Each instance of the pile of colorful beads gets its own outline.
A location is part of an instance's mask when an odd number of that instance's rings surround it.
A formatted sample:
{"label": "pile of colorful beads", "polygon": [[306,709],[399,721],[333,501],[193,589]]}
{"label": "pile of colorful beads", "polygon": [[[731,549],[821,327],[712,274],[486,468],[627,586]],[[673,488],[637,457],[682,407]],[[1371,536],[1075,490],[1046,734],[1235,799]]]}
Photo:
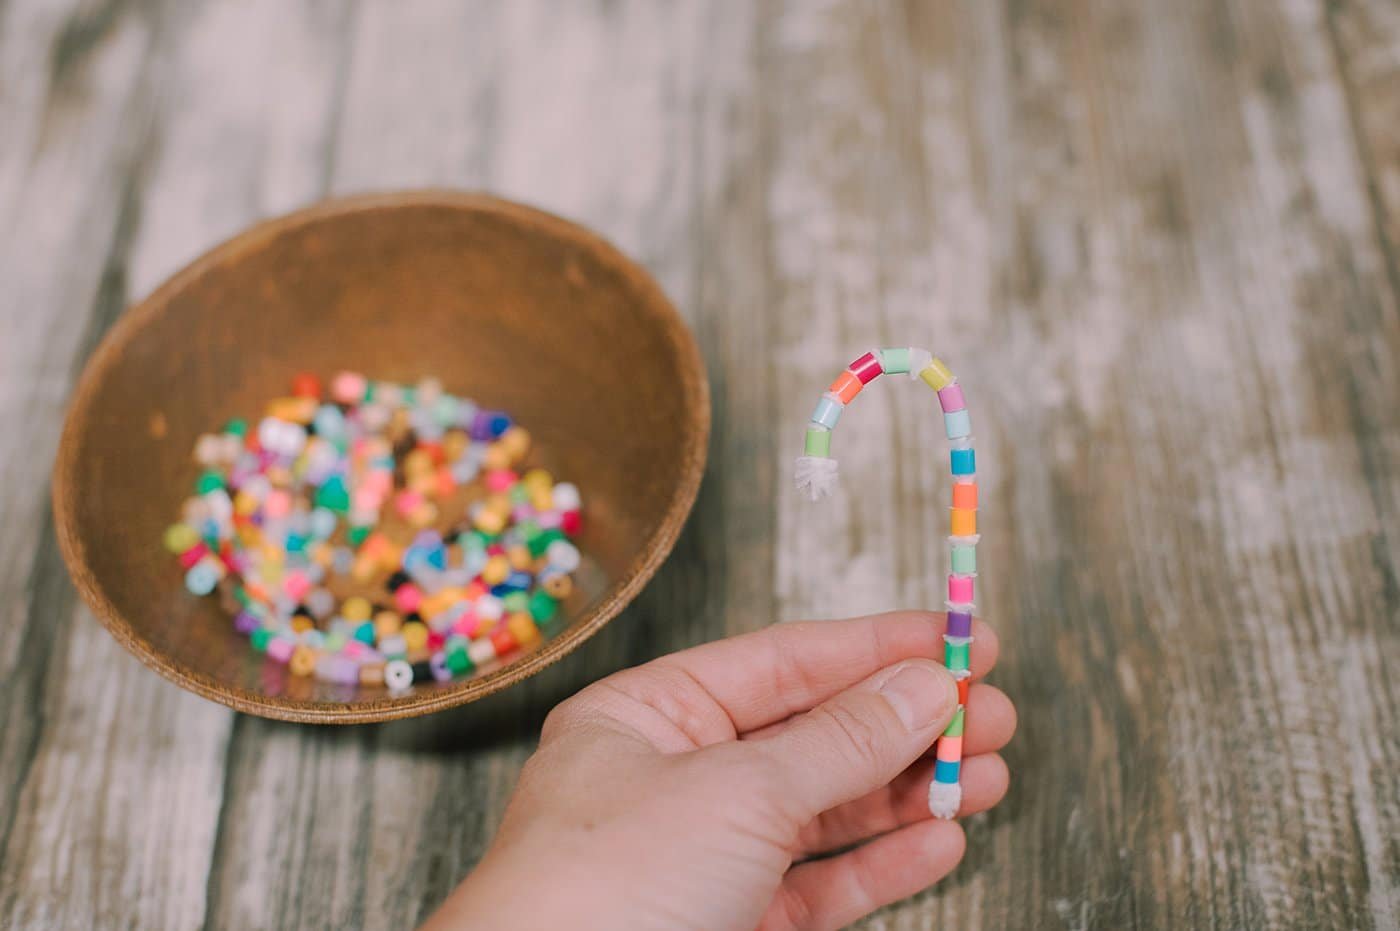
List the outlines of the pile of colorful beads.
{"label": "pile of colorful beads", "polygon": [[538,468],[517,472],[530,448],[530,436],[508,416],[446,393],[434,379],[410,388],[343,371],[332,379],[327,393],[313,374],[295,377],[290,396],[273,400],[254,431],[241,419],[197,440],[194,457],[203,469],[177,523],[165,531],[164,546],[179,557],[188,590],[199,597],[219,591],[255,649],[299,675],[345,684],[386,685],[394,691],[427,680],[446,681],[540,642],[571,589],[581,554],[570,539],[580,531],[580,492]]}

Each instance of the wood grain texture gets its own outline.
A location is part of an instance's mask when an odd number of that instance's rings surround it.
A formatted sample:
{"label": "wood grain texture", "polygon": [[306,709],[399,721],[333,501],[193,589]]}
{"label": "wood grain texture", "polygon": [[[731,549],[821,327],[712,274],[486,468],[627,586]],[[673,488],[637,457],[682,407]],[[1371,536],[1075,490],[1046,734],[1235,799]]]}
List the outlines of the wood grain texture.
{"label": "wood grain texture", "polygon": [[[859,400],[837,439],[845,493],[821,509],[802,503],[786,481],[808,406],[841,365],[872,345],[925,342],[947,357],[968,387],[983,468],[984,612],[1003,637],[998,683],[1022,709],[1007,803],[969,825],[969,860],[945,883],[866,921],[866,928],[1393,927],[1400,923],[1400,583],[1400,411],[1400,141],[1400,21],[1384,0],[882,2],[648,3],[59,2],[0,0],[0,595],[0,927],[403,928],[428,913],[482,852],[547,708],[594,677],[669,650],[783,619],[937,603],[946,487],[934,405],[921,389],[884,379]],[[323,730],[236,716],[164,683],[126,656],[73,600],[47,518],[45,484],[64,402],[82,359],[124,304],[248,221],[333,193],[429,184],[489,188],[588,223],[648,265],[692,323],[709,366],[715,414],[709,473],[687,533],[643,597],[566,662],[480,705],[393,725]]]}

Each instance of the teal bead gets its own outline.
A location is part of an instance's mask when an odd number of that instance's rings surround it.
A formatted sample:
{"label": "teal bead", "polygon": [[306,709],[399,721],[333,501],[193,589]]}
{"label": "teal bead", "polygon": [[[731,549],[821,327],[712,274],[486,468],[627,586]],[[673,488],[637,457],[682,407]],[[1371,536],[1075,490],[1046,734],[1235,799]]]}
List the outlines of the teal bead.
{"label": "teal bead", "polygon": [[241,418],[234,418],[227,422],[224,428],[224,432],[241,438],[246,437],[248,426],[246,421]]}
{"label": "teal bead", "polygon": [[888,374],[907,373],[911,365],[910,349],[906,348],[889,348],[879,350],[879,359],[883,372]]}
{"label": "teal bead", "polygon": [[843,405],[823,395],[818,401],[816,407],[809,419],[813,423],[825,427],[829,430],[833,429],[837,424],[843,409]]}
{"label": "teal bead", "polygon": [[206,471],[200,475],[196,483],[196,489],[199,494],[203,494],[220,489],[224,488],[225,484],[221,475],[216,472],[210,471]]}
{"label": "teal bead", "polygon": [[945,650],[945,665],[951,672],[969,669],[969,643],[947,643]]}
{"label": "teal bead", "polygon": [[976,573],[976,548],[972,545],[954,545],[951,549],[951,566],[952,572],[966,575]]}
{"label": "teal bead", "polygon": [[338,475],[332,475],[318,488],[315,497],[315,505],[337,513],[346,513],[349,509],[349,495],[342,477]]}
{"label": "teal bead", "polygon": [[266,652],[268,645],[272,638],[272,631],[264,628],[258,628],[252,632],[250,636],[251,644],[254,649],[259,652]]}
{"label": "teal bead", "polygon": [[529,612],[536,623],[542,625],[547,623],[555,617],[558,607],[558,602],[543,589],[534,591],[529,600]]}
{"label": "teal bead", "polygon": [[372,622],[365,622],[358,625],[355,629],[353,635],[354,639],[371,646],[375,644],[375,631]]}

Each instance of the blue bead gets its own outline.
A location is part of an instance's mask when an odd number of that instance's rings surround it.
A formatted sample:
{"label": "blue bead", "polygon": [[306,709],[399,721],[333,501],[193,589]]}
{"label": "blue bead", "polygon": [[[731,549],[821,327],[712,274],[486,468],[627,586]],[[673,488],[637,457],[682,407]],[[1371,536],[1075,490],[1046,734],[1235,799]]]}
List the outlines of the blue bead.
{"label": "blue bead", "polygon": [[941,760],[937,760],[936,765],[934,779],[937,782],[947,784],[955,784],[958,782],[961,762],[954,762]]}
{"label": "blue bead", "polygon": [[506,414],[497,412],[491,416],[489,423],[489,429],[490,433],[493,438],[498,438],[512,426],[512,419]]}
{"label": "blue bead", "polygon": [[530,589],[532,581],[532,577],[529,572],[515,571],[510,573],[506,580],[503,584],[510,590],[523,591]]}
{"label": "blue bead", "polygon": [[819,400],[810,420],[814,423],[824,426],[828,429],[833,429],[836,425],[842,411],[842,405],[832,399],[823,396]]}
{"label": "blue bead", "polygon": [[976,473],[975,450],[971,447],[950,450],[951,474],[958,475],[971,475]]}
{"label": "blue bead", "polygon": [[971,432],[970,413],[964,409],[957,411],[944,413],[946,432],[948,439],[956,439],[969,436]]}
{"label": "blue bead", "polygon": [[192,593],[199,596],[207,595],[216,587],[218,580],[217,572],[208,564],[202,561],[197,563],[187,572],[185,581],[187,589]]}

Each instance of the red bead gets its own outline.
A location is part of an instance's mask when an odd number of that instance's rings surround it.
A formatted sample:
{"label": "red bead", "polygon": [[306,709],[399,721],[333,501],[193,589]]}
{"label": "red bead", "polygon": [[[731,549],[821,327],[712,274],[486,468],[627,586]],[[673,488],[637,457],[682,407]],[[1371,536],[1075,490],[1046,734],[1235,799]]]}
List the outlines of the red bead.
{"label": "red bead", "polygon": [[567,536],[576,536],[581,530],[582,524],[581,513],[578,511],[567,511],[561,514],[560,521],[560,528]]}
{"label": "red bead", "polygon": [[500,543],[493,543],[487,547],[486,551],[489,556],[502,555],[506,555],[506,547]]}
{"label": "red bead", "polygon": [[489,635],[497,656],[503,656],[517,648],[518,644],[515,638],[504,625]]}
{"label": "red bead", "polygon": [[970,686],[970,676],[961,679],[957,681],[958,703],[966,707],[968,699],[968,694]]}
{"label": "red bead", "polygon": [[303,372],[294,376],[292,380],[292,394],[298,397],[321,398],[322,386],[320,380],[314,374]]}
{"label": "red bead", "polygon": [[882,373],[882,368],[876,356],[872,352],[868,352],[850,364],[849,369],[860,381],[862,385],[867,384]]}
{"label": "red bead", "polygon": [[205,543],[200,542],[179,555],[179,560],[182,567],[187,570],[191,568],[201,560],[204,556],[208,554],[209,550]]}
{"label": "red bead", "polygon": [[429,651],[435,651],[445,644],[445,637],[439,632],[434,630],[430,630],[428,635],[427,644]]}

